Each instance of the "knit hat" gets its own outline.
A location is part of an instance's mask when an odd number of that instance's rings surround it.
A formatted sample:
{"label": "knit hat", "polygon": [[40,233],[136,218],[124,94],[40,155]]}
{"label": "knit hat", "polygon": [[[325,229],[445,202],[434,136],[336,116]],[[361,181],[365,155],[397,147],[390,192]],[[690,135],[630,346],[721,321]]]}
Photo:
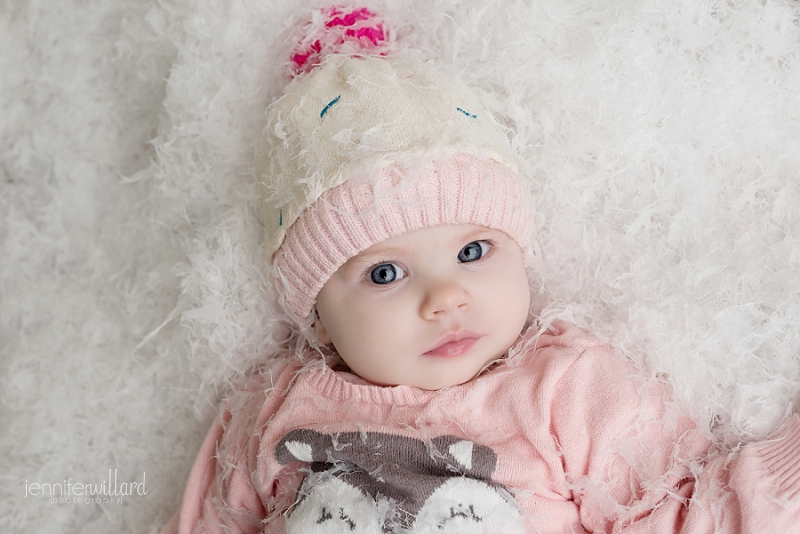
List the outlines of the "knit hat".
{"label": "knit hat", "polygon": [[[303,40],[293,57],[292,71],[298,75],[288,84],[284,95],[270,106],[259,162],[267,240],[266,247],[282,306],[299,322],[309,321],[317,295],[327,280],[347,260],[376,243],[411,230],[443,224],[474,224],[504,231],[524,249],[528,249],[529,203],[526,191],[517,174],[513,152],[505,135],[472,93],[432,64],[388,54],[392,47],[381,21],[366,9],[331,8],[315,15],[318,35]],[[332,49],[343,53],[323,54]]]}

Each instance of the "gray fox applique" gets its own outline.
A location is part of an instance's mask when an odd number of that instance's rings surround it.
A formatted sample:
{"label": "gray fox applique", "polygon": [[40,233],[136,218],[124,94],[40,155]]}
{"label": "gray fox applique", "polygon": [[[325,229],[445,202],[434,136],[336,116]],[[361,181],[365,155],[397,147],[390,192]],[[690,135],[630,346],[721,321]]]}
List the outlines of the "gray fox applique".
{"label": "gray fox applique", "polygon": [[295,504],[289,512],[286,523],[286,534],[382,534],[389,533],[486,534],[491,533],[522,534],[524,530],[519,506],[502,486],[490,481],[496,465],[496,455],[492,449],[455,436],[441,436],[428,441],[378,432],[350,432],[328,435],[307,429],[298,429],[285,434],[276,447],[276,458],[282,465],[297,461],[309,463],[310,471],[299,488]]}

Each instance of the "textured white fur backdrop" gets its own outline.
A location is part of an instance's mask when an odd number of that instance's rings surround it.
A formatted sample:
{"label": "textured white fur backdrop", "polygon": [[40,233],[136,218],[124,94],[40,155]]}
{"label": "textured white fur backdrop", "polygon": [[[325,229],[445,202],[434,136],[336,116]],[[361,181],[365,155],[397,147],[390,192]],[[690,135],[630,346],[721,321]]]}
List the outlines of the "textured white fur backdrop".
{"label": "textured white fur backdrop", "polygon": [[[269,0],[0,0],[0,532],[148,533],[164,523],[177,505],[188,471],[218,399],[231,380],[268,355],[284,332],[264,281],[252,163],[267,104],[285,83],[286,29],[292,18],[318,2]],[[456,65],[465,79],[491,93],[525,163],[537,204],[538,240],[543,253],[535,306],[553,316],[572,317],[673,382],[679,396],[724,447],[767,434],[790,410],[800,388],[800,10],[796,0],[538,0],[365,2],[390,19],[402,44],[423,56]],[[120,480],[146,480],[147,495],[126,497],[121,504],[51,504],[46,497],[25,495],[26,483],[100,483],[115,468]]]}

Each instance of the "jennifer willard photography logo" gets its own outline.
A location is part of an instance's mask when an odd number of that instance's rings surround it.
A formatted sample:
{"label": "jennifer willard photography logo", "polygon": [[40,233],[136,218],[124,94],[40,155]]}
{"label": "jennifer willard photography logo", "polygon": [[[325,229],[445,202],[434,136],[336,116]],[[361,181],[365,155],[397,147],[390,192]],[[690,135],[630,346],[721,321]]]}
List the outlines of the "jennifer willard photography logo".
{"label": "jennifer willard photography logo", "polygon": [[66,479],[61,483],[29,483],[25,480],[25,497],[32,496],[43,496],[48,498],[51,504],[63,503],[68,504],[88,504],[93,503],[104,504],[121,503],[124,497],[136,495],[147,495],[148,492],[145,487],[146,473],[142,473],[141,481],[128,481],[118,482],[117,469],[108,470],[108,479],[98,483],[81,483],[73,482],[73,478]]}

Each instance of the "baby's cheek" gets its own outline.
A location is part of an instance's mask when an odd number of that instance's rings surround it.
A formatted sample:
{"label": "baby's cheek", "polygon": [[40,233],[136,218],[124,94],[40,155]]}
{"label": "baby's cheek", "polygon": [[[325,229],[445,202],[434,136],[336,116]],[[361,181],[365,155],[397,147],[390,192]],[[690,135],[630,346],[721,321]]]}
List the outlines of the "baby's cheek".
{"label": "baby's cheek", "polygon": [[398,341],[389,325],[381,321],[377,321],[364,318],[356,328],[349,332],[348,339],[342,345],[343,353],[339,352],[343,359],[353,370],[361,370],[362,378],[378,381],[376,377],[385,373],[392,362],[392,358],[388,357],[387,353],[397,346]]}
{"label": "baby's cheek", "polygon": [[495,303],[498,316],[502,323],[508,331],[508,335],[516,339],[523,327],[528,317],[530,306],[530,292],[526,277],[525,284],[510,284],[506,286],[503,293],[496,293],[499,297]]}

